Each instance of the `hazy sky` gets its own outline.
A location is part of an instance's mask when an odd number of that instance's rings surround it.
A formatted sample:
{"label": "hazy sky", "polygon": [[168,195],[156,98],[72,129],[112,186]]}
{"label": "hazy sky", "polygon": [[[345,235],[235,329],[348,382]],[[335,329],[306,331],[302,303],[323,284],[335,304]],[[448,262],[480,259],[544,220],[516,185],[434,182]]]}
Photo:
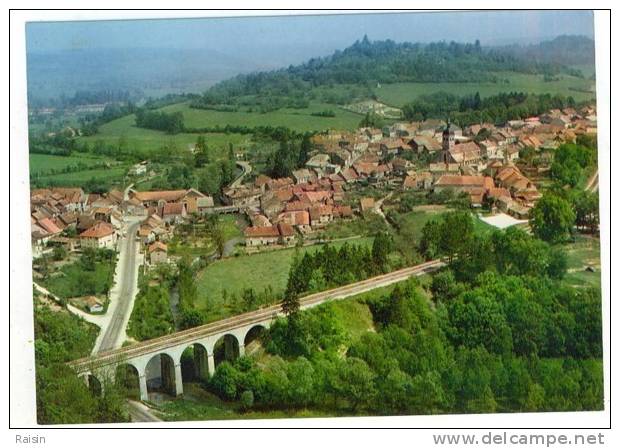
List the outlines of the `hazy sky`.
{"label": "hazy sky", "polygon": [[371,40],[390,39],[397,41],[426,42],[439,40],[469,42],[479,39],[483,44],[528,43],[555,37],[562,34],[579,34],[593,37],[593,16],[591,12],[573,11],[517,11],[519,12],[404,13],[245,18],[140,20],[71,22],[32,22],[27,25],[27,49],[31,52],[85,48],[178,48],[213,49],[238,55],[251,54],[255,56],[262,54],[269,55],[280,52],[279,58],[285,63],[301,62],[311,56],[325,55],[349,45],[366,34]]}

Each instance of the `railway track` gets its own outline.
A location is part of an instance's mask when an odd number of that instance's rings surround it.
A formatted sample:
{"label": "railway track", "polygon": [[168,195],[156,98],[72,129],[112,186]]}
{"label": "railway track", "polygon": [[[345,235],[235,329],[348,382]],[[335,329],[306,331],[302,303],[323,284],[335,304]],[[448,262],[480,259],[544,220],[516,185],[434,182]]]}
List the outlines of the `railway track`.
{"label": "railway track", "polygon": [[[267,319],[276,317],[282,313],[281,303],[264,308],[249,312],[197,327],[146,341],[126,347],[101,352],[93,356],[72,361],[68,364],[78,370],[102,366],[114,363],[125,358],[130,358],[166,349],[183,343],[228,331],[254,323],[260,323]],[[434,260],[428,262],[371,278],[330,290],[313,294],[300,298],[300,308],[305,309],[332,300],[339,299],[404,280],[416,274],[433,271],[445,265],[441,260]]]}

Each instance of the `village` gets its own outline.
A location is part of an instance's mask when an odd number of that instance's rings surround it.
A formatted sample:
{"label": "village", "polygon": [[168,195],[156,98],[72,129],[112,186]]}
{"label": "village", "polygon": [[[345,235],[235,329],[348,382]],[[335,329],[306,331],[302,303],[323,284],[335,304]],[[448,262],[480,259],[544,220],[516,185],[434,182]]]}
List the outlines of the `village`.
{"label": "village", "polygon": [[[105,194],[87,194],[80,188],[35,189],[31,193],[31,233],[34,258],[39,257],[60,244],[70,253],[87,247],[115,249],[127,216],[141,220],[138,235],[149,263],[156,264],[166,260],[167,242],[174,234],[175,225],[182,223],[191,215],[240,214],[246,217],[247,226],[242,229],[247,253],[267,247],[289,247],[301,240],[312,240],[312,236],[334,221],[351,220],[367,212],[380,212],[380,201],[354,193],[371,188],[386,195],[406,191],[439,193],[448,190],[468,197],[472,208],[508,214],[518,220],[527,220],[530,210],[541,196],[536,183],[549,169],[553,149],[563,142],[574,142],[578,135],[596,133],[596,111],[592,108],[553,110],[538,117],[511,121],[500,127],[486,122],[461,129],[448,121],[432,120],[409,123],[399,122],[381,129],[361,128],[355,133],[331,131],[312,137],[313,150],[305,167],[293,171],[291,177],[273,179],[261,173],[248,182],[224,188],[220,206],[217,200],[194,189],[167,191],[112,190]],[[547,162],[534,166],[524,163],[519,157],[527,147],[544,156],[539,159]],[[145,164],[140,164],[132,170],[145,169]]]}

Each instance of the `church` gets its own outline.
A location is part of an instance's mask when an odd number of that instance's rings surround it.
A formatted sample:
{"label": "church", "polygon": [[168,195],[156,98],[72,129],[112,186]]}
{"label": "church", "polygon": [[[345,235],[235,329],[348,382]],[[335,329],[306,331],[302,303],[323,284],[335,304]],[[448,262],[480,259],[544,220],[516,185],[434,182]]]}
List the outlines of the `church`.
{"label": "church", "polygon": [[447,121],[447,125],[442,134],[442,150],[440,154],[439,162],[447,164],[472,165],[479,163],[482,159],[482,153],[481,149],[476,143],[472,141],[464,143],[455,144],[455,134],[451,127],[449,118]]}

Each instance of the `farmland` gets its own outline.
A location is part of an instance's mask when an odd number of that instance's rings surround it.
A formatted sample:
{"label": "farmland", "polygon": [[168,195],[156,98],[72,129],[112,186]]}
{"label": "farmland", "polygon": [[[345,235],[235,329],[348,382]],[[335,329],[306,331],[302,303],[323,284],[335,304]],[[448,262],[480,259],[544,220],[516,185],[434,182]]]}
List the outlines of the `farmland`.
{"label": "farmland", "polygon": [[[308,108],[300,109],[291,109],[285,108],[270,112],[262,113],[256,111],[252,112],[247,108],[243,108],[235,112],[225,112],[221,111],[190,108],[188,103],[180,103],[160,109],[166,112],[183,112],[186,128],[199,128],[228,125],[253,127],[260,126],[283,126],[299,132],[312,131],[319,131],[329,129],[356,129],[362,117],[355,113],[341,109],[337,105],[322,103],[311,103]],[[314,113],[319,113],[327,110],[334,111],[335,117],[327,117],[312,115]]]}
{"label": "farmland", "polygon": [[38,178],[39,181],[44,184],[49,184],[57,186],[76,186],[81,187],[87,182],[94,180],[98,182],[115,183],[122,183],[123,179],[127,173],[128,165],[119,165],[112,168],[99,168],[65,173],[45,175]]}
{"label": "farmland", "polygon": [[[253,288],[257,291],[261,291],[270,286],[275,293],[282,293],[286,285],[289,269],[295,253],[295,248],[286,249],[228,258],[212,263],[199,274],[196,281],[200,297],[199,307],[203,308],[215,306],[219,311],[224,312],[217,304],[221,303],[223,289],[227,290],[229,294],[235,293],[239,294],[246,288]],[[371,244],[372,238],[349,239],[349,244]],[[306,252],[320,250],[321,244],[298,249],[301,255]],[[336,247],[340,247],[344,242],[331,243]]]}
{"label": "farmland", "polygon": [[[120,118],[100,126],[97,135],[79,138],[80,142],[86,142],[92,145],[99,141],[111,145],[118,145],[121,137],[126,145],[133,152],[139,152],[146,155],[150,152],[160,149],[165,146],[175,148],[181,151],[186,151],[196,143],[197,135],[188,133],[169,135],[159,131],[139,128],[135,126],[135,115],[131,114]],[[206,137],[207,143],[213,154],[218,158],[227,148],[229,143],[236,145],[243,145],[248,143],[250,137],[240,134],[208,133]]]}
{"label": "farmland", "polygon": [[374,92],[380,102],[396,107],[401,107],[422,95],[427,95],[437,92],[445,92],[460,96],[471,94],[480,93],[481,97],[486,97],[504,92],[523,92],[537,94],[561,94],[567,96],[572,96],[578,101],[588,100],[594,97],[592,90],[594,86],[594,81],[565,75],[560,75],[558,80],[545,82],[542,75],[534,75],[514,73],[497,73],[498,77],[509,82],[489,83],[491,82],[475,83],[446,82],[442,83],[403,83],[385,84],[374,88]]}
{"label": "farmland", "polygon": [[29,155],[30,171],[31,175],[44,175],[50,173],[56,173],[63,170],[71,170],[79,168],[87,169],[94,167],[98,167],[106,163],[111,163],[109,159],[101,157],[89,156],[82,155],[78,153],[70,156],[66,156],[43,154],[32,153]]}

